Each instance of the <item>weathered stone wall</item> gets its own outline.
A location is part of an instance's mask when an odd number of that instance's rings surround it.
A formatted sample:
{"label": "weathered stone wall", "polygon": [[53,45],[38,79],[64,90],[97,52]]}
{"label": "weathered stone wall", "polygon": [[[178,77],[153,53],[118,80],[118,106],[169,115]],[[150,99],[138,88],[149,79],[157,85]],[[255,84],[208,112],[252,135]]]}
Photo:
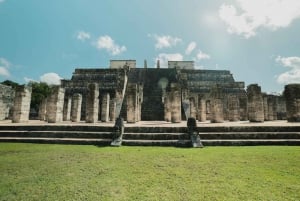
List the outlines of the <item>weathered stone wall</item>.
{"label": "weathered stone wall", "polygon": [[0,84],[0,121],[6,119],[10,118],[9,117],[10,110],[12,109],[14,97],[15,97],[15,93],[13,89],[9,86],[4,85]]}
{"label": "weathered stone wall", "polygon": [[248,103],[248,113],[249,121],[252,122],[264,122],[264,114],[263,97],[261,91],[261,87],[256,84],[252,84],[247,87]]}
{"label": "weathered stone wall", "polygon": [[30,106],[32,89],[30,87],[23,85],[24,86],[19,86],[16,88],[14,102],[13,109],[12,122],[15,123],[27,122],[29,119]]}
{"label": "weathered stone wall", "polygon": [[287,116],[287,120],[290,122],[300,122],[300,84],[288,84],[287,86],[286,84],[284,91],[284,95],[286,103]]}

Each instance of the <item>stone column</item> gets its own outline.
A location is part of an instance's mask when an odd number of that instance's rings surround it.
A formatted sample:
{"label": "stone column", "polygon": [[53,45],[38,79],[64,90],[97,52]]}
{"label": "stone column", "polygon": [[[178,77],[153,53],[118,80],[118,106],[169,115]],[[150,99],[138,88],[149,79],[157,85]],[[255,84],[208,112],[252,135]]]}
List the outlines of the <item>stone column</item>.
{"label": "stone column", "polygon": [[71,121],[74,122],[80,122],[81,118],[81,113],[82,99],[82,95],[78,93],[75,93],[72,97],[71,115]]}
{"label": "stone column", "polygon": [[196,120],[197,113],[196,102],[194,97],[191,97],[190,100],[190,118],[195,118]]}
{"label": "stone column", "polygon": [[137,89],[137,85],[135,84],[128,84],[127,89],[127,123],[133,123],[138,122],[136,113],[137,115],[138,104]]}
{"label": "stone column", "polygon": [[300,84],[288,84],[287,86],[286,84],[284,91],[284,95],[286,103],[287,121],[290,122],[300,122]]}
{"label": "stone column", "polygon": [[38,117],[39,115],[39,120],[44,121],[46,121],[47,117],[46,119],[47,109],[46,111],[47,107],[47,98],[44,98],[40,104],[39,107],[39,112]]}
{"label": "stone column", "polygon": [[13,123],[17,123],[28,122],[29,118],[30,106],[32,89],[31,88],[24,85],[23,86],[19,86],[16,88],[13,109],[12,121]]}
{"label": "stone column", "polygon": [[61,122],[63,119],[63,109],[64,101],[65,89],[58,86],[55,86],[51,88],[51,93],[49,97],[48,95],[47,102],[47,119],[48,123],[52,123]]}
{"label": "stone column", "polygon": [[92,83],[88,85],[88,91],[86,101],[86,122],[89,123],[94,123],[98,121],[99,105],[99,88],[98,84],[94,83]]}
{"label": "stone column", "polygon": [[239,101],[240,115],[240,120],[243,121],[247,121],[248,119],[248,101],[247,96],[248,95],[244,94],[243,95],[239,97]]}
{"label": "stone column", "polygon": [[263,95],[263,104],[264,116],[264,120],[267,121],[269,120],[268,105],[268,98],[267,94],[263,94],[262,97]]}
{"label": "stone column", "polygon": [[106,92],[107,93],[103,93],[102,97],[101,112],[101,121],[104,122],[109,122],[109,108],[110,98],[110,94]]}
{"label": "stone column", "polygon": [[239,121],[240,119],[240,115],[239,100],[237,96],[235,95],[229,95],[228,98],[228,104],[229,116],[228,120],[231,121]]}
{"label": "stone column", "polygon": [[277,120],[276,106],[275,97],[274,95],[268,95],[268,101],[267,99],[268,105],[268,120],[271,121]]}
{"label": "stone column", "polygon": [[171,122],[174,123],[180,123],[181,121],[181,92],[180,85],[177,83],[171,83],[171,90],[170,94],[171,100]]}
{"label": "stone column", "polygon": [[117,117],[116,116],[116,103],[115,98],[113,99],[111,99],[109,105],[109,113],[110,121],[115,121]]}
{"label": "stone column", "polygon": [[70,97],[65,97],[63,109],[63,121],[70,121],[71,119],[71,108],[72,98]]}
{"label": "stone column", "polygon": [[207,121],[206,120],[206,101],[203,96],[199,95],[198,98],[198,121],[203,122]]}
{"label": "stone column", "polygon": [[264,114],[263,99],[260,86],[256,84],[252,84],[247,87],[248,103],[248,113],[249,121],[252,122],[264,122]]}
{"label": "stone column", "polygon": [[219,86],[216,86],[212,87],[210,95],[211,99],[211,123],[220,123],[224,122],[224,116],[223,109],[224,111],[223,104],[223,95],[222,88]]}
{"label": "stone column", "polygon": [[166,94],[164,100],[164,120],[168,122],[171,122],[171,105],[170,96],[170,92],[166,92]]}

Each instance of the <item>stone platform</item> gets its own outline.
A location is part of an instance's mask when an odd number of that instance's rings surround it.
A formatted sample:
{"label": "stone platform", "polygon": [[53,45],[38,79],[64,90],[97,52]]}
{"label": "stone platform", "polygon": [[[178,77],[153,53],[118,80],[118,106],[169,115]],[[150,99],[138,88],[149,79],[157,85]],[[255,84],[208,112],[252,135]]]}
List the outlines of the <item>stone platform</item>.
{"label": "stone platform", "polygon": [[[11,121],[0,121],[0,142],[18,142],[41,143],[72,144],[88,144],[104,146],[109,146],[112,140],[112,135],[114,122],[104,123],[100,122],[96,123],[72,122],[50,123],[46,123],[42,121],[30,121],[27,123],[11,123]],[[300,145],[300,123],[289,123],[285,121],[270,121],[262,123],[251,123],[247,121],[241,121],[239,122],[209,123],[210,122],[198,122],[197,126],[202,142],[205,146],[217,146],[272,145]],[[187,130],[185,121],[178,123],[170,123],[162,121],[142,121],[134,124],[125,123],[125,128],[122,145],[133,146],[170,146],[191,147],[191,142]]]}

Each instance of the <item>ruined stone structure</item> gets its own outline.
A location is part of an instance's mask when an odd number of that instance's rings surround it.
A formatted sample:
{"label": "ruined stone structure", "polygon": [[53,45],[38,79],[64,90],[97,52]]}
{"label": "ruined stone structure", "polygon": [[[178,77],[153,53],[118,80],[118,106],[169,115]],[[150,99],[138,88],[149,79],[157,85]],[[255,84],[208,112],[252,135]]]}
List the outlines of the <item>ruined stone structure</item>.
{"label": "ruined stone structure", "polygon": [[[161,68],[158,61],[157,68],[148,68],[145,60],[143,68],[137,68],[135,60],[112,60],[109,68],[93,68],[75,69],[71,79],[62,81],[60,86],[53,87],[50,95],[39,106],[39,119],[51,123],[66,121],[93,123],[114,121],[118,118],[122,118],[129,123],[135,123],[139,121],[164,121],[178,123],[191,117],[201,122],[210,121],[215,124],[225,121],[245,121],[258,122],[269,121],[286,118],[286,113],[288,109],[288,119],[298,121],[298,108],[299,97],[293,94],[296,89],[291,86],[286,88],[285,97],[263,94],[257,84],[249,85],[246,92],[244,82],[236,82],[230,72],[226,70],[195,70],[193,61],[169,61],[168,68]],[[9,103],[2,94],[11,94],[5,92],[0,95],[0,108],[6,100],[6,109]],[[1,113],[1,119],[8,118],[8,108]]]}
{"label": "ruined stone structure", "polygon": [[[147,68],[147,62],[143,68],[137,68],[135,60],[112,60],[109,69],[76,69],[72,76],[71,80],[62,80],[62,86],[65,90],[65,102],[76,93],[82,94],[82,102],[80,119],[89,122],[101,121],[105,122],[114,120],[120,116],[129,123],[134,123],[140,121],[156,120],[167,121],[175,123],[192,117],[202,121],[210,120],[215,117],[222,117],[215,120],[211,122],[221,122],[224,120],[228,120],[232,112],[229,107],[233,99],[229,97],[234,96],[238,106],[235,105],[235,114],[234,121],[242,117],[241,119],[247,120],[247,98],[243,82],[236,82],[233,78],[232,74],[228,71],[198,70],[194,69],[194,62],[190,61],[169,61],[169,68]],[[223,96],[213,97],[211,91],[216,84],[219,86],[219,92]],[[97,85],[97,92],[93,91],[94,95],[90,94],[92,85]],[[93,120],[89,119],[92,112]],[[98,118],[94,117],[98,113]]]}
{"label": "ruined stone structure", "polygon": [[9,117],[9,115],[13,105],[14,96],[15,94],[13,89],[9,86],[4,85],[0,84],[0,116],[0,120],[8,119]]}

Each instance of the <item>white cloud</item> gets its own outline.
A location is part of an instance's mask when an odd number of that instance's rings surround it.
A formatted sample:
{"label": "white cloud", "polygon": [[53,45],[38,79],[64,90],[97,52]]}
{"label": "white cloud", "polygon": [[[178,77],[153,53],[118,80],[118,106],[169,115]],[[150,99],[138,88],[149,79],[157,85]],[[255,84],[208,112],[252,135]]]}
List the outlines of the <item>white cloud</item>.
{"label": "white cloud", "polygon": [[164,67],[168,67],[168,61],[181,61],[183,60],[183,56],[179,53],[171,54],[162,53],[158,55],[159,56],[155,58],[155,63],[158,60],[160,60],[160,66],[164,68]]}
{"label": "white cloud", "polygon": [[189,43],[188,47],[186,48],[185,53],[186,55],[190,55],[196,47],[197,46],[196,42],[192,41],[194,42]]}
{"label": "white cloud", "polygon": [[0,58],[0,76],[9,77],[10,77],[10,74],[9,70],[8,70],[11,65],[9,61],[4,58]]}
{"label": "white cloud", "polygon": [[24,81],[27,83],[32,82],[37,82],[37,81],[27,77],[24,77]]}
{"label": "white cloud", "polygon": [[83,41],[87,40],[91,38],[90,33],[83,31],[79,31],[77,34],[77,39]]}
{"label": "white cloud", "polygon": [[281,74],[277,77],[277,82],[281,84],[298,83],[300,83],[300,57],[283,57],[279,56],[276,58],[276,62],[280,63],[281,65],[285,67],[290,68],[288,71]]}
{"label": "white cloud", "polygon": [[127,50],[125,46],[121,46],[115,43],[113,39],[109,36],[105,35],[106,36],[100,36],[97,41],[96,46],[99,49],[104,49],[109,53],[112,55],[116,55],[120,54],[125,51]]}
{"label": "white cloud", "polygon": [[180,42],[182,41],[182,39],[177,37],[175,37],[168,35],[159,35],[153,34],[155,35],[150,34],[147,36],[154,38],[156,41],[155,48],[158,49],[167,48],[175,46]]}
{"label": "white cloud", "polygon": [[[294,20],[300,17],[300,0],[241,0],[236,0],[237,6],[233,5],[223,4],[219,9],[219,16],[226,24],[228,26],[227,31],[230,33],[244,36],[245,38],[249,38],[256,35],[257,29],[264,27],[274,30],[281,28],[288,27],[292,22]],[[238,13],[238,7],[241,10]]]}
{"label": "white cloud", "polygon": [[43,82],[44,82],[50,85],[60,85],[61,81],[62,78],[57,74],[55,73],[47,73],[41,76],[40,77],[40,81]]}
{"label": "white cloud", "polygon": [[196,60],[199,60],[197,61],[205,59],[210,59],[210,55],[209,55],[205,53],[200,50],[199,50],[196,56]]}

